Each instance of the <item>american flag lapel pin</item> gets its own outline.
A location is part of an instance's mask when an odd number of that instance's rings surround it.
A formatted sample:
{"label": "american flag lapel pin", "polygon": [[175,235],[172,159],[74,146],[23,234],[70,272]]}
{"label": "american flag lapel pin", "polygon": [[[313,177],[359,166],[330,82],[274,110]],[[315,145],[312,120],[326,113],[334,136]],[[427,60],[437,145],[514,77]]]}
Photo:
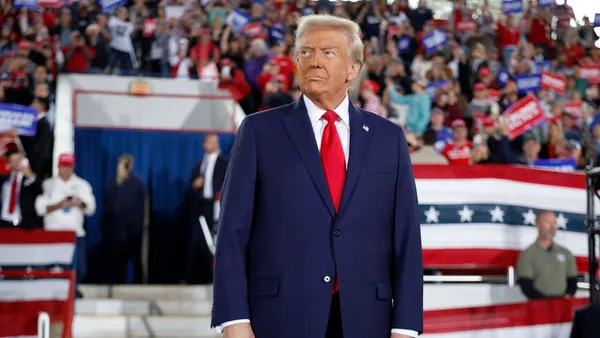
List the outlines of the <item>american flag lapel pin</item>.
{"label": "american flag lapel pin", "polygon": [[367,132],[369,131],[369,127],[368,126],[363,124],[362,128]]}

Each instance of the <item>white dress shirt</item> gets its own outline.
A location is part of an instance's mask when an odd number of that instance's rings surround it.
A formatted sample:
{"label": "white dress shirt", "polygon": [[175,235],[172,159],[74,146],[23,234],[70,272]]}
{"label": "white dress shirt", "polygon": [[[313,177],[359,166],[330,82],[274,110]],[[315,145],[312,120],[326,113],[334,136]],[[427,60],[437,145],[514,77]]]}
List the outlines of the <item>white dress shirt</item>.
{"label": "white dress shirt", "polygon": [[214,170],[218,156],[219,156],[219,151],[209,154],[205,155],[203,161],[201,165],[201,173],[204,177],[203,192],[203,197],[206,199],[213,199],[213,180]]}
{"label": "white dress shirt", "polygon": [[[32,184],[36,179],[35,175],[31,177],[23,182],[23,173],[19,171],[12,171],[9,177],[2,186],[2,205],[0,218],[4,221],[12,223],[16,226],[22,221],[22,215],[20,207],[20,194],[22,186],[21,186],[24,182],[24,186],[28,186]],[[9,208],[11,199],[11,195],[12,185],[15,178],[16,174],[17,185],[16,194],[16,202],[15,207],[12,214],[9,212]]]}
{"label": "white dress shirt", "polygon": [[[337,108],[334,109],[340,118],[335,123],[336,128],[340,139],[345,156],[346,167],[348,164],[350,141],[349,101],[348,96],[347,95]],[[327,121],[321,118],[326,111],[318,107],[303,94],[303,98],[314,133],[317,145],[320,151],[322,135],[327,124]],[[251,321],[247,319],[240,319],[226,322],[216,328],[217,332],[221,333],[224,328],[231,325],[241,323],[248,323]],[[399,329],[394,328],[390,332],[400,334],[407,335],[411,337],[417,337],[419,333],[413,330]]]}
{"label": "white dress shirt", "polygon": [[[58,176],[54,176],[45,180],[42,185],[43,193],[36,198],[35,205],[36,210],[39,216],[43,217],[44,227],[45,230],[55,231],[68,230],[75,231],[78,237],[85,237],[84,222],[86,216],[90,216],[94,214],[96,207],[96,203],[91,185],[85,180],[73,174],[66,182]],[[66,209],[57,209],[50,213],[47,210],[48,206],[58,204],[69,196],[80,199],[85,205],[84,209],[76,207]]]}

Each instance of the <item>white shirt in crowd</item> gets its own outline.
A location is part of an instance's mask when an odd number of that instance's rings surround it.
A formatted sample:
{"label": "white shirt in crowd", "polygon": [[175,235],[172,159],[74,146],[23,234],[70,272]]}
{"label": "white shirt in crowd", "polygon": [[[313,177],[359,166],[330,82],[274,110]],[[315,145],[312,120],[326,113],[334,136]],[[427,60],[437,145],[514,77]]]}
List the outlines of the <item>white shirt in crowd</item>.
{"label": "white shirt in crowd", "polygon": [[[345,155],[346,167],[348,163],[350,140],[349,101],[348,96],[346,96],[339,106],[333,110],[341,117],[334,123],[336,127]],[[304,95],[303,98],[314,133],[318,148],[320,151],[322,137],[327,121],[321,118],[326,111],[318,107]],[[231,325],[241,323],[249,323],[250,319],[240,319],[223,323],[222,325],[216,328],[217,332],[221,333],[224,328]],[[391,332],[416,337],[418,336],[418,332],[412,330],[398,329],[394,328]]]}
{"label": "white shirt in crowd", "polygon": [[219,155],[219,152],[213,152],[213,153],[205,155],[203,161],[201,165],[201,173],[204,172],[203,197],[206,199],[213,199],[213,180],[214,170],[217,159]]}
{"label": "white shirt in crowd", "polygon": [[110,47],[116,50],[127,53],[131,53],[133,51],[133,47],[131,39],[131,35],[134,31],[132,23],[128,21],[123,21],[114,16],[112,16],[109,20],[108,26],[112,37],[112,39],[110,43]]}
{"label": "white shirt in crowd", "polygon": [[[20,207],[20,194],[22,186],[22,182],[26,186],[31,185],[37,177],[33,176],[23,182],[23,173],[19,171],[19,172],[12,171],[9,177],[2,186],[2,206],[1,211],[0,218],[4,221],[12,223],[16,225],[22,221],[22,215]],[[17,185],[16,194],[16,202],[12,215],[9,211],[10,204],[11,198],[11,193],[13,181],[15,178],[16,174]]]}
{"label": "white shirt in crowd", "polygon": [[[85,216],[90,216],[94,214],[96,207],[96,203],[91,186],[87,181],[73,174],[69,180],[65,181],[58,176],[51,177],[45,180],[42,185],[43,193],[36,198],[35,207],[38,215],[43,216],[44,230],[75,230],[78,238],[85,236],[84,224]],[[74,207],[67,209],[61,209],[48,213],[47,210],[48,206],[56,205],[70,196],[73,198],[79,198],[85,205],[85,209]]]}

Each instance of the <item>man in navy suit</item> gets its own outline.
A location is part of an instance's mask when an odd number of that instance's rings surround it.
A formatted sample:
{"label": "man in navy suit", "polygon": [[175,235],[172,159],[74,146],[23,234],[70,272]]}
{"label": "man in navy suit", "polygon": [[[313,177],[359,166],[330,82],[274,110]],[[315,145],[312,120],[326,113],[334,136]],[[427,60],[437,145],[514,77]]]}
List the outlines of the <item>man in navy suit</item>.
{"label": "man in navy suit", "polygon": [[352,21],[325,15],[304,16],[299,22],[295,45],[299,81],[303,95],[294,103],[246,117],[238,131],[222,193],[220,226],[216,253],[212,326],[229,338],[390,338],[415,337],[423,331],[423,271],[417,195],[406,140],[400,127],[383,118],[355,107],[348,99],[347,92],[362,67],[363,51],[359,26]]}

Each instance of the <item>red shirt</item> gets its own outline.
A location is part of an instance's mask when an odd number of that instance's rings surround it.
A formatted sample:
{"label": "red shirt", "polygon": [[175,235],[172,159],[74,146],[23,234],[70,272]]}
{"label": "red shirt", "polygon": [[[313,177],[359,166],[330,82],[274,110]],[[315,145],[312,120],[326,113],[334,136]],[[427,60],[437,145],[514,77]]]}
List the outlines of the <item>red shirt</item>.
{"label": "red shirt", "polygon": [[545,20],[540,18],[534,18],[531,25],[531,29],[528,35],[528,39],[532,44],[537,45],[537,44],[542,45],[547,45],[549,42],[547,31],[549,27],[549,23]]}
{"label": "red shirt", "polygon": [[499,47],[502,48],[508,46],[517,46],[519,42],[521,33],[517,26],[510,29],[498,22],[497,27],[497,35],[499,38]]}
{"label": "red shirt", "polygon": [[440,153],[449,160],[449,164],[456,165],[471,165],[471,150],[472,144],[469,140],[468,142],[461,146],[457,146],[453,144],[447,144]]}
{"label": "red shirt", "polygon": [[285,55],[277,57],[272,57],[269,61],[274,63],[279,66],[279,74],[281,74],[287,77],[289,81],[287,81],[287,86],[293,85],[289,82],[292,80],[292,75],[294,72],[294,64],[293,60],[289,57]]}
{"label": "red shirt", "polygon": [[574,44],[564,50],[567,55],[567,65],[569,66],[578,61],[582,58],[585,53],[585,51],[583,47],[579,44]]}
{"label": "red shirt", "polygon": [[[94,58],[96,53],[94,49],[86,45],[81,48],[85,48],[85,49],[90,57],[86,57],[82,50],[78,50],[73,53],[70,58],[65,60],[64,69],[70,72],[86,72],[89,68],[91,62]],[[70,46],[62,49],[63,55],[67,55],[75,47]]]}

